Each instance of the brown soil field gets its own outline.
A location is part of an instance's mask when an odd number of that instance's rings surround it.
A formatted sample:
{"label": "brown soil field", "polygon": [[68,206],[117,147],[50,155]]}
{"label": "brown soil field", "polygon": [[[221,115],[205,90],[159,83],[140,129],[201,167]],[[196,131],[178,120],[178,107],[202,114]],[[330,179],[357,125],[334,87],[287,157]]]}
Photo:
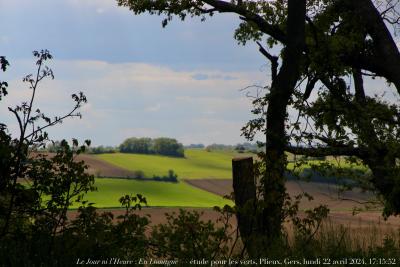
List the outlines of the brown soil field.
{"label": "brown soil field", "polygon": [[190,185],[201,189],[221,196],[230,195],[233,190],[232,181],[231,179],[185,179],[184,181]]}
{"label": "brown soil field", "polygon": [[95,156],[91,155],[83,154],[81,154],[77,156],[77,160],[83,160],[89,167],[88,171],[89,173],[99,177],[99,176],[104,177],[118,177],[120,178],[133,177],[135,174],[131,171],[120,168],[105,161],[96,158]]}
{"label": "brown soil field", "polygon": [[[381,237],[396,230],[400,229],[400,217],[391,217],[385,221],[379,209],[372,211],[365,211],[353,214],[354,208],[363,208],[366,201],[373,198],[373,194],[369,192],[362,192],[356,189],[352,191],[344,192],[340,193],[337,186],[331,184],[296,181],[288,181],[286,185],[289,195],[294,196],[304,192],[310,194],[314,198],[311,202],[305,199],[300,202],[300,210],[310,209],[319,205],[323,204],[327,205],[330,210],[327,221],[331,224],[337,226],[342,225],[351,228],[354,233],[359,234],[361,238],[366,233],[363,231],[369,231],[374,228],[379,229],[380,233],[374,233]],[[200,180],[184,180],[189,184],[221,196],[228,195],[233,191],[232,180],[228,179],[224,180],[202,179]],[[217,214],[212,211],[206,211],[209,215],[216,218]],[[305,213],[300,212],[300,216]]]}
{"label": "brown soil field", "polygon": [[[105,161],[101,160],[97,158],[93,155],[87,154],[81,154],[76,156],[75,161],[84,161],[86,165],[90,168],[86,171],[91,174],[95,175],[97,177],[107,177],[114,178],[112,177],[121,178],[132,177],[136,175],[131,171],[120,168]],[[46,153],[39,153],[47,157],[51,157],[56,154],[45,152]],[[35,154],[32,155],[35,156]]]}
{"label": "brown soil field", "polygon": [[[354,208],[362,208],[364,203],[373,197],[373,194],[366,192],[365,194],[359,190],[355,189],[353,191],[343,192],[340,193],[338,187],[334,185],[325,183],[320,183],[297,181],[287,181],[286,184],[287,191],[292,197],[305,192],[311,195],[315,199],[311,201],[305,199],[301,201],[300,209],[309,209],[322,204],[326,205],[333,211],[350,211]],[[221,180],[207,179],[197,179],[195,180],[185,180],[185,182],[191,185],[210,192],[216,194],[223,196],[228,195],[233,191],[232,180],[228,179]]]}

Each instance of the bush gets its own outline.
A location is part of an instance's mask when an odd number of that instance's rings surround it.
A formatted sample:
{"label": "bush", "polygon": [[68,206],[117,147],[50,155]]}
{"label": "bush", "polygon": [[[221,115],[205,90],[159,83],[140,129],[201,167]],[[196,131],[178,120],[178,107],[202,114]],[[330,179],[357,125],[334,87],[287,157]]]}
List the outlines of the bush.
{"label": "bush", "polygon": [[178,181],[178,175],[174,173],[174,171],[173,170],[169,170],[167,176],[161,176],[163,177],[157,176],[153,176],[153,178],[152,179],[156,181],[160,181],[169,182],[177,183]]}
{"label": "bush", "polygon": [[135,171],[133,171],[133,178],[136,179],[145,179],[145,176],[143,171],[139,170]]}

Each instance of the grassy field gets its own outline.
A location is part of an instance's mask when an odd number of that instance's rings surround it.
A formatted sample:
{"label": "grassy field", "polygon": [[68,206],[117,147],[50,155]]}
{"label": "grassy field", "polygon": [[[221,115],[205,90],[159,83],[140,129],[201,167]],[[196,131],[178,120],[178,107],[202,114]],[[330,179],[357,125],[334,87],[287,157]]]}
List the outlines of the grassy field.
{"label": "grassy field", "polygon": [[153,155],[127,154],[120,153],[110,154],[103,154],[96,156],[99,158],[119,167],[133,171],[142,170],[146,177],[151,177],[154,175],[162,176],[167,174],[168,170],[171,169],[177,174],[180,179],[198,179],[203,178],[226,179],[232,177],[231,162],[232,158],[238,155],[238,154],[234,152],[216,151],[208,152],[204,150],[196,149],[187,149],[185,152],[185,158],[176,158],[163,156]]}
{"label": "grassy field", "polygon": [[139,193],[146,197],[149,206],[162,207],[205,207],[222,206],[226,204],[231,204],[231,202],[216,195],[196,188],[189,185],[184,182],[174,183],[147,181],[142,181],[122,179],[97,178],[95,184],[99,191],[88,193],[85,199],[96,204],[94,206],[101,208],[117,208],[121,206],[118,200],[122,196],[128,194],[135,194]]}
{"label": "grassy field", "polygon": [[[180,179],[228,179],[232,178],[231,162],[233,157],[240,156],[244,156],[244,154],[239,154],[233,151],[215,151],[209,152],[199,149],[187,149],[185,152],[185,158],[178,158],[155,155],[127,154],[122,153],[108,154],[101,154],[96,157],[116,166],[131,171],[143,171],[146,177],[151,178],[153,175],[160,176],[166,175],[169,169],[173,169]],[[328,158],[329,162],[338,167],[350,169],[357,169],[363,171],[367,171],[367,167],[360,165],[350,164],[343,159],[337,160],[333,158]],[[304,164],[296,170],[301,171],[307,168],[311,168],[311,164],[320,165],[323,161],[317,160],[313,160],[308,164]],[[294,169],[294,162],[288,162],[288,169]],[[255,158],[257,155],[251,155]]]}

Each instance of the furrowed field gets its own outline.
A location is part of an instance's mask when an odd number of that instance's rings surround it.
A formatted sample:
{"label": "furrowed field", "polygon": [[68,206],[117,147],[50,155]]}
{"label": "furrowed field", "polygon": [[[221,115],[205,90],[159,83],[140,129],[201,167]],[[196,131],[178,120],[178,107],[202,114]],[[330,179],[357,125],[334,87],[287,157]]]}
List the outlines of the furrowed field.
{"label": "furrowed field", "polygon": [[231,159],[238,153],[226,151],[216,151],[208,152],[204,150],[196,149],[189,149],[185,151],[185,158],[177,158],[164,156],[152,155],[128,154],[119,153],[111,154],[102,154],[97,156],[97,157],[118,167],[132,171],[142,170],[146,177],[151,177],[154,175],[162,176],[167,174],[168,170],[172,169],[180,178],[189,179],[202,179],[206,178],[221,179],[232,178],[231,163]]}

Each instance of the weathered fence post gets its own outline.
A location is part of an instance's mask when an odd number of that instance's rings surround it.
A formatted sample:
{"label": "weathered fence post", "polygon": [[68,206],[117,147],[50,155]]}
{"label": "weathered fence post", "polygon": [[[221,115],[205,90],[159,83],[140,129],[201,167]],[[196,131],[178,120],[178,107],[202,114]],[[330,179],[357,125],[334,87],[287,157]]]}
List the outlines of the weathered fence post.
{"label": "weathered fence post", "polygon": [[253,167],[253,158],[249,157],[243,158],[236,158],[232,159],[233,183],[234,195],[234,199],[237,209],[236,217],[240,233],[242,240],[249,249],[248,243],[251,242],[251,237],[253,229],[255,226],[254,202],[256,199],[256,186]]}

